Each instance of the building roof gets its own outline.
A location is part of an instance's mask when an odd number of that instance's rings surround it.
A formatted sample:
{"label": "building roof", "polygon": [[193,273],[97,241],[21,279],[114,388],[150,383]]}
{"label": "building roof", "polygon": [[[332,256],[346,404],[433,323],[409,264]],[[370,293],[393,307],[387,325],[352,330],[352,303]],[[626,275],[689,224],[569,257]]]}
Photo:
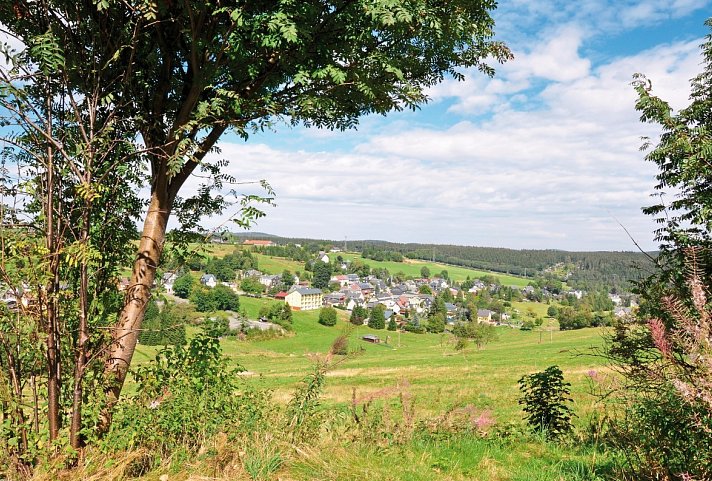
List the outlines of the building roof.
{"label": "building roof", "polygon": [[315,288],[298,288],[293,290],[297,292],[301,295],[307,295],[322,294],[322,293],[321,289]]}

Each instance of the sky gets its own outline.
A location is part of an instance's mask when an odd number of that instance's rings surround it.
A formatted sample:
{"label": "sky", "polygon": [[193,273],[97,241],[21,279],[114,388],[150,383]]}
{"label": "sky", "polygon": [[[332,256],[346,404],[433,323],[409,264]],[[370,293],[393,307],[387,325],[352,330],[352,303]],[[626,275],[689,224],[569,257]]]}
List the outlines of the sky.
{"label": "sky", "polygon": [[[636,96],[631,84],[634,73],[643,73],[652,81],[653,92],[678,109],[688,105],[689,80],[702,71],[700,45],[709,31],[703,23],[710,14],[711,0],[503,0],[493,14],[497,39],[505,42],[515,55],[513,60],[497,67],[493,79],[465,69],[465,81],[448,80],[427,91],[430,101],[418,110],[362,117],[357,129],[343,132],[277,125],[273,131],[251,135],[247,141],[228,133],[207,160],[229,160],[223,171],[240,182],[239,193],[263,193],[253,182],[265,179],[275,191],[275,206],[264,206],[265,215],[251,230],[289,237],[347,240],[376,239],[390,241],[504,247],[519,249],[616,250],[656,249],[653,219],[641,213],[641,208],[654,203],[656,168],[640,150],[645,135],[656,141],[659,132],[656,126],[641,123],[634,107]],[[206,229],[242,230],[232,220],[240,205],[202,221]],[[197,189],[202,179],[193,176],[182,189],[185,197]]]}
{"label": "sky", "polygon": [[[251,136],[246,142],[232,136],[223,137],[215,157],[231,161],[226,171],[240,181],[268,180],[276,194],[276,207],[270,207],[252,230],[284,236],[330,239],[377,239],[398,242],[436,243],[532,249],[546,248],[570,250],[636,250],[632,237],[643,249],[655,249],[653,220],[641,213],[641,207],[652,204],[657,166],[644,160],[641,136],[658,137],[655,126],[642,124],[634,108],[635,94],[631,84],[633,73],[644,73],[653,83],[654,92],[678,109],[687,105],[690,79],[702,70],[699,46],[708,32],[704,24],[712,1],[702,0],[547,0],[502,1],[494,14],[498,39],[507,43],[516,59],[498,68],[494,79],[467,70],[465,82],[448,80],[429,91],[430,102],[419,110],[362,118],[357,131],[339,132],[278,125],[274,131]],[[228,220],[236,209],[229,209],[224,215],[204,220],[205,227],[223,226],[236,232],[239,228]],[[186,187],[196,187],[198,178]]]}

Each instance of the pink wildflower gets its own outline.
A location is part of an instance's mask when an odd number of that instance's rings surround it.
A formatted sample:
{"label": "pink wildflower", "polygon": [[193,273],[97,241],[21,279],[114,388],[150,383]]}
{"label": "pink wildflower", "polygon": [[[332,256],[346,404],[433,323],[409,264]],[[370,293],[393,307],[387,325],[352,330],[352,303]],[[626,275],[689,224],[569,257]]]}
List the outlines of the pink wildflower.
{"label": "pink wildflower", "polygon": [[671,347],[669,341],[668,341],[665,327],[663,323],[660,319],[651,319],[648,323],[650,328],[653,340],[655,346],[667,360],[671,354]]}

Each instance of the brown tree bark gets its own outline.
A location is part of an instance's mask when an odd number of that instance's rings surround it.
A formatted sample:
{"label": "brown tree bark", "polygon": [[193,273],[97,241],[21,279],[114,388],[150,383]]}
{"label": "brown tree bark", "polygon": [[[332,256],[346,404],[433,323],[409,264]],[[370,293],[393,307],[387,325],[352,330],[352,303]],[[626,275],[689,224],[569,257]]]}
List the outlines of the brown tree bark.
{"label": "brown tree bark", "polygon": [[107,378],[106,397],[106,406],[102,413],[99,429],[104,433],[110,427],[112,410],[119,398],[137,342],[146,307],[150,298],[151,289],[165,240],[166,229],[174,196],[169,193],[167,176],[157,175],[146,216],[137,254],[134,264],[130,283],[126,293],[124,305],[112,334],[112,344],[109,349],[105,368]]}

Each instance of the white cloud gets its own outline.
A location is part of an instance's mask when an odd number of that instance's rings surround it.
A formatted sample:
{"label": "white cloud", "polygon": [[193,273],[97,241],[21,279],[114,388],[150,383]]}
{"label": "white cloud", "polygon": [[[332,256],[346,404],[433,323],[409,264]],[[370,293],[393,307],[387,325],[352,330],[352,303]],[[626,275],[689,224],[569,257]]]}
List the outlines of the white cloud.
{"label": "white cloud", "polygon": [[[650,202],[656,167],[643,161],[640,136],[656,134],[655,127],[641,124],[634,109],[635,95],[631,83],[633,73],[642,72],[652,79],[655,92],[678,108],[687,104],[689,80],[700,70],[699,39],[664,45],[636,54],[593,63],[581,51],[587,33],[570,22],[556,28],[557,36],[547,37],[517,54],[517,60],[500,68],[496,79],[473,75],[465,82],[446,82],[430,92],[440,109],[457,113],[461,121],[440,126],[401,113],[387,122],[367,118],[363,130],[347,134],[348,142],[357,146],[348,153],[342,149],[317,151],[309,141],[332,140],[332,135],[302,132],[297,149],[271,147],[264,143],[231,144],[223,141],[221,158],[233,159],[227,171],[240,180],[267,178],[276,190],[278,208],[271,209],[256,229],[284,235],[314,237],[455,243],[530,248],[599,249],[635,249],[618,220],[634,235],[639,244],[652,249],[653,222],[639,211]],[[669,15],[698,5],[694,2],[679,2],[668,8],[657,2],[648,10],[635,10],[637,3],[629,2],[621,10],[642,21],[664,10]],[[594,0],[579,4],[584,12],[601,3]],[[489,109],[487,120],[467,115]],[[527,6],[533,10],[552,8],[547,2]],[[198,184],[194,178],[188,188]]]}

